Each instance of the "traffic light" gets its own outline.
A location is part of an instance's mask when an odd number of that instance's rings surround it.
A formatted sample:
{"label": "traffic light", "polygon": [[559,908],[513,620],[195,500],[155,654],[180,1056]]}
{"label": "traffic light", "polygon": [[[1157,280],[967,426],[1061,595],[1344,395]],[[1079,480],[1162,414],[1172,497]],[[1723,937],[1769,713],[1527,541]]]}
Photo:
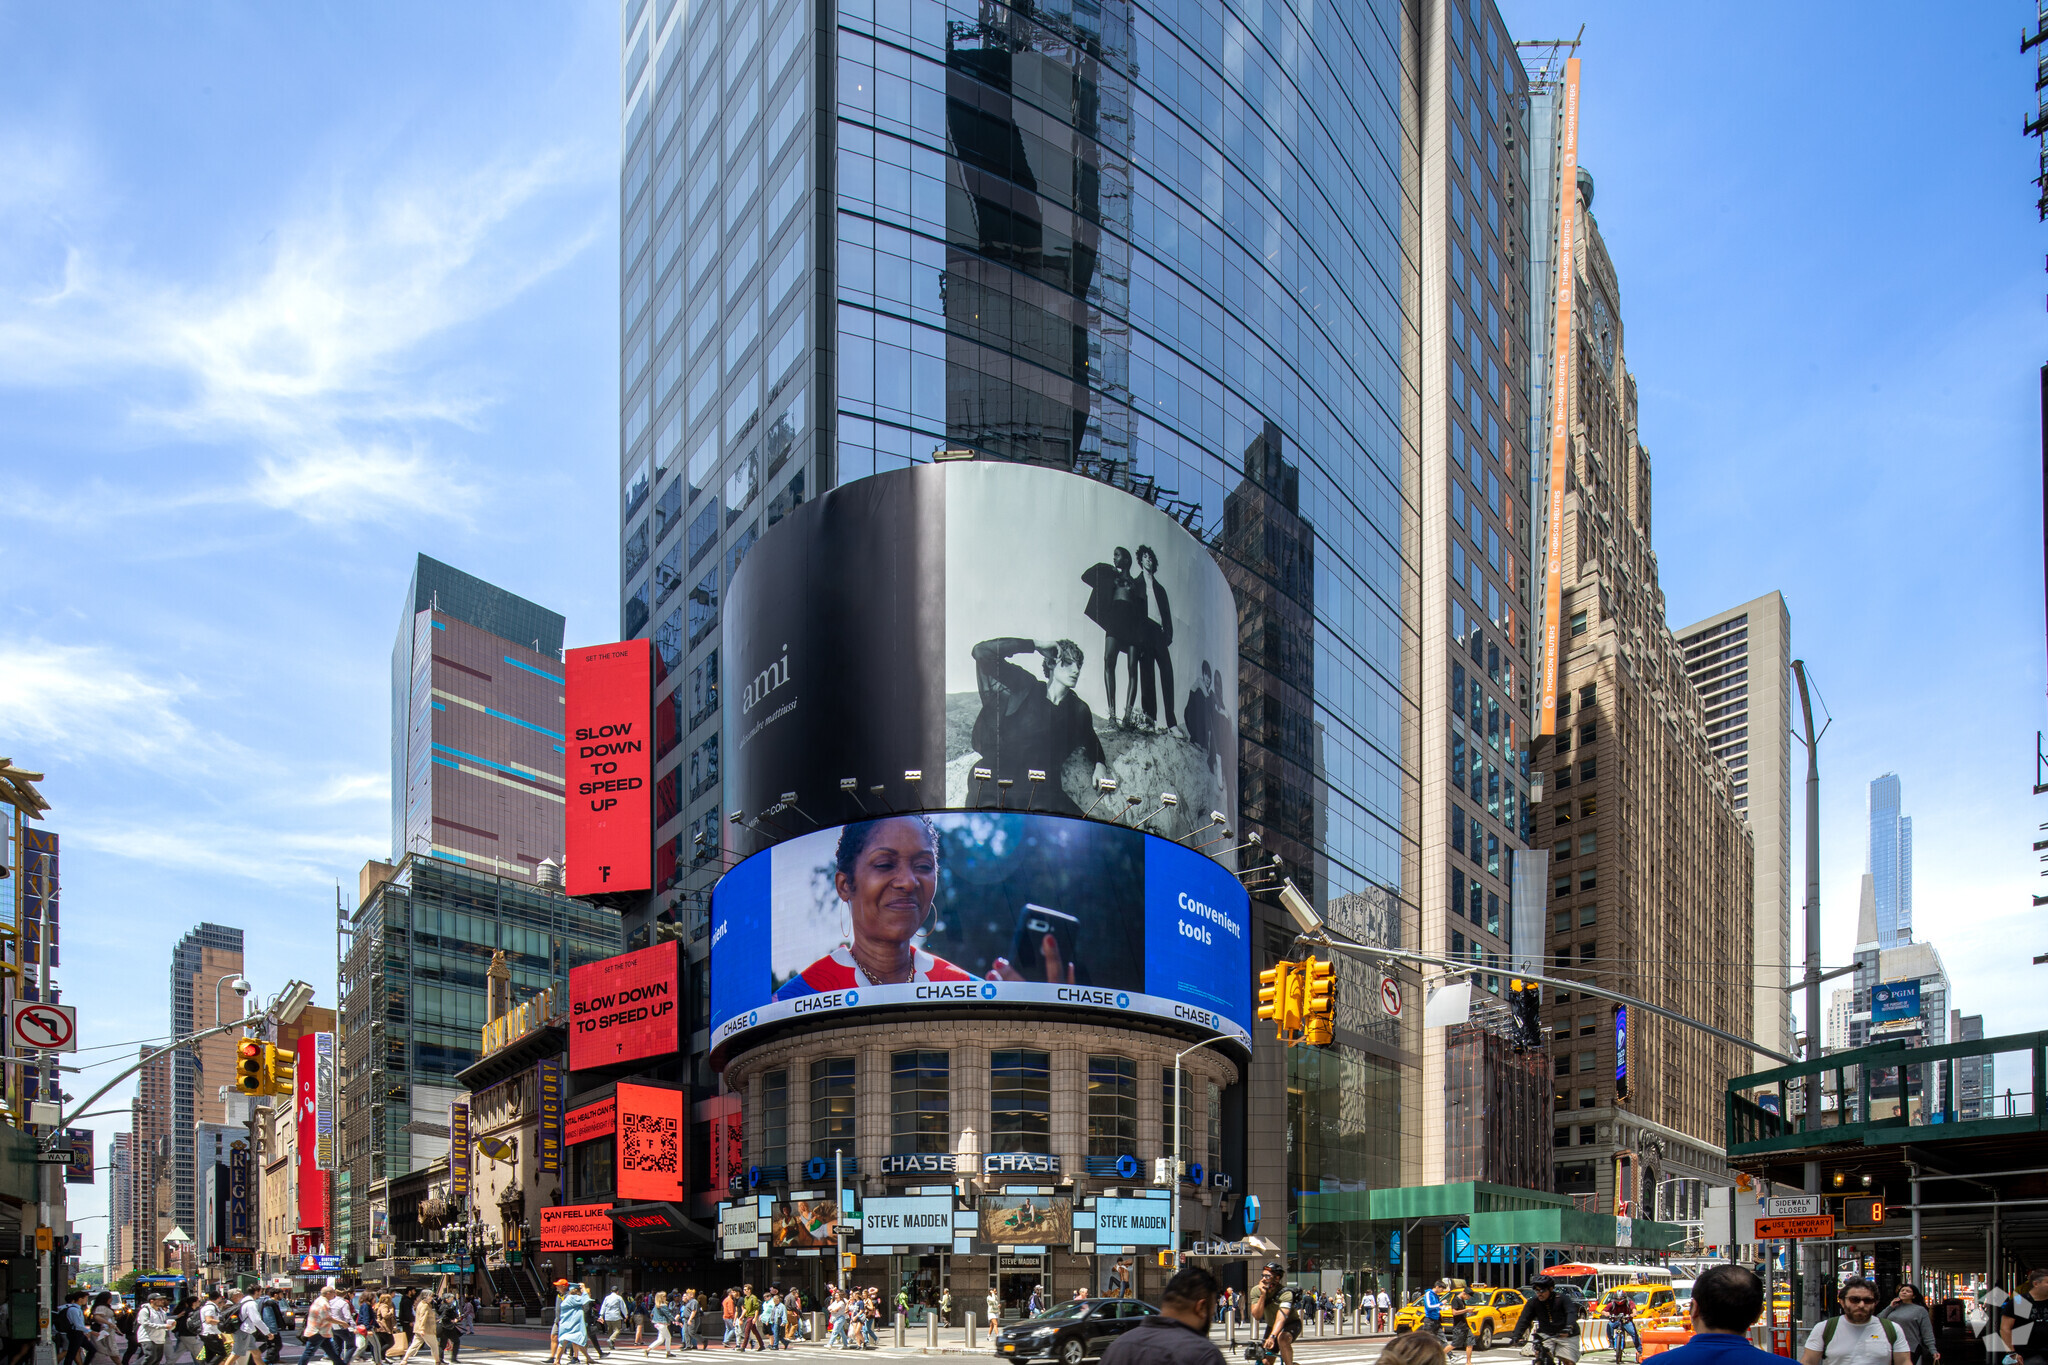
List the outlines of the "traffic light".
{"label": "traffic light", "polygon": [[1170,1250],[1163,1249],[1157,1252],[1157,1264],[1163,1268],[1172,1268],[1174,1264],[1174,1253]]}
{"label": "traffic light", "polygon": [[245,1037],[237,1043],[235,1085],[239,1093],[253,1096],[266,1094],[265,1057],[267,1045],[255,1038]]}
{"label": "traffic light", "polygon": [[[1282,1042],[1291,1041],[1290,1030],[1299,1031],[1300,1013],[1298,980],[1299,964],[1284,960],[1261,971],[1257,1018],[1276,1022],[1276,1035]],[[1294,1023],[1289,1023],[1290,1002]]]}
{"label": "traffic light", "polygon": [[1320,961],[1313,955],[1308,955],[1302,967],[1302,1011],[1304,1022],[1303,1040],[1313,1046],[1327,1046],[1334,1041],[1334,1011],[1336,999],[1335,962],[1326,960]]}
{"label": "traffic light", "polygon": [[279,1096],[292,1096],[295,1092],[295,1056],[289,1049],[282,1049],[270,1044],[265,1044],[265,1072],[268,1082],[267,1094]]}
{"label": "traffic light", "polygon": [[844,1253],[842,1256],[842,1270],[847,1271],[851,1271],[857,1268],[857,1255],[852,1253]]}
{"label": "traffic light", "polygon": [[1542,1046],[1543,1026],[1540,1014],[1541,1002],[1539,983],[1511,977],[1509,1001],[1511,1035],[1514,1046],[1519,1051]]}

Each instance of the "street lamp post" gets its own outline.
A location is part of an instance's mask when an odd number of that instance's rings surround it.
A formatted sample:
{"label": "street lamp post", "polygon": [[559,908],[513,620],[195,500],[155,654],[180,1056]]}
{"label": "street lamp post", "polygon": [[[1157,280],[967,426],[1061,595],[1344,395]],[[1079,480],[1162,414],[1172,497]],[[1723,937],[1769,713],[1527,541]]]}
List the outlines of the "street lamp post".
{"label": "street lamp post", "polygon": [[1169,1186],[1170,1200],[1170,1236],[1174,1270],[1179,1270],[1181,1253],[1180,1216],[1182,1165],[1182,1096],[1184,1088],[1182,1069],[1183,1059],[1192,1052],[1224,1042],[1226,1038],[1220,1035],[1192,1045],[1177,1054],[1174,1067],[1173,1155]]}

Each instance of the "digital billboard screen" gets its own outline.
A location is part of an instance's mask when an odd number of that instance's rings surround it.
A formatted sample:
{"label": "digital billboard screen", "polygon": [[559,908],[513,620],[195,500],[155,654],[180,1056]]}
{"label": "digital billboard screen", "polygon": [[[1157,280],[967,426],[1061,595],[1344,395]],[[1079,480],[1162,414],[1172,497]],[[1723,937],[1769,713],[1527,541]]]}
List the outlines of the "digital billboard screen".
{"label": "digital billboard screen", "polygon": [[1140,1199],[1101,1197],[1095,1202],[1097,1245],[1165,1246],[1171,1242],[1169,1201],[1164,1199]]}
{"label": "digital billboard screen", "polygon": [[[947,461],[858,479],[794,510],[752,548],[729,585],[725,614],[726,807],[746,817],[725,827],[732,853],[750,853],[793,831],[784,796],[810,821],[836,823],[887,810],[1010,808],[1112,819],[1130,814],[1125,797],[1141,797],[1155,830],[1172,838],[1237,807],[1238,618],[1232,591],[1210,550],[1169,514],[1119,489],[1060,471],[1009,464]],[[1101,778],[1119,783],[1114,800],[1099,803]]]}
{"label": "digital billboard screen", "polygon": [[623,1200],[678,1201],[685,1194],[683,1134],[684,1096],[680,1091],[659,1087],[621,1083],[617,1088],[617,1193]]}
{"label": "digital billboard screen", "polygon": [[572,896],[652,889],[653,788],[652,679],[649,641],[643,638],[568,650],[565,659],[565,890]]}
{"label": "digital billboard screen", "polygon": [[712,1042],[719,1053],[742,1034],[786,1020],[881,1008],[1060,1006],[1172,1019],[1249,1042],[1248,896],[1235,877],[1217,862],[1180,844],[1126,827],[1049,815],[945,812],[884,817],[798,836],[744,860],[713,892],[710,977]]}
{"label": "digital billboard screen", "polygon": [[571,968],[569,976],[569,1058],[571,1071],[607,1066],[675,1053],[680,1045],[680,944],[672,939],[643,949]]}
{"label": "digital billboard screen", "polygon": [[540,1249],[545,1252],[607,1252],[614,1249],[615,1235],[610,1203],[543,1207],[540,1211]]}

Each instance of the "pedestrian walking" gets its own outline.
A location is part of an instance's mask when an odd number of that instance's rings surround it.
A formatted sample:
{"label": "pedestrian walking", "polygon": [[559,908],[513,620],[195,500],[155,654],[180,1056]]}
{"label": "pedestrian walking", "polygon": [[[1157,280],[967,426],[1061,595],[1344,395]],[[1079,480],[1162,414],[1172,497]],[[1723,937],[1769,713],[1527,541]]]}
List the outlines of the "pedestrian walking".
{"label": "pedestrian walking", "polygon": [[1378,1333],[1387,1331],[1392,1311],[1392,1302],[1389,1292],[1383,1287],[1377,1291],[1375,1302],[1375,1329]]}
{"label": "pedestrian walking", "polygon": [[1901,1283],[1893,1303],[1881,1310],[1881,1316],[1894,1323],[1905,1334],[1909,1355],[1914,1365],[1938,1365],[1940,1357],[1934,1323],[1920,1291],[1910,1283]]}
{"label": "pedestrian walking", "polygon": [[1907,1341],[1901,1328],[1875,1314],[1878,1299],[1875,1285],[1863,1278],[1852,1278],[1843,1283],[1838,1296],[1843,1312],[1813,1326],[1801,1352],[1802,1365],[1910,1365]]}
{"label": "pedestrian walking", "polygon": [[752,1342],[762,1342],[761,1349],[766,1349],[760,1319],[761,1301],[755,1294],[751,1285],[744,1285],[742,1289],[743,1297],[740,1309],[741,1317],[741,1332],[740,1351],[746,1351]]}
{"label": "pedestrian walking", "polygon": [[689,1351],[703,1349],[699,1331],[703,1302],[698,1290],[693,1287],[685,1292],[680,1311],[681,1343],[683,1349]]}
{"label": "pedestrian walking", "polygon": [[172,1319],[167,1306],[167,1296],[160,1291],[152,1294],[136,1314],[136,1329],[144,1345],[143,1365],[165,1365],[166,1346],[172,1331]]}
{"label": "pedestrian walking", "polygon": [[88,1293],[80,1290],[67,1295],[53,1322],[54,1346],[63,1365],[85,1365],[94,1353],[88,1329],[87,1307]]}
{"label": "pedestrian walking", "polygon": [[1472,1333],[1470,1329],[1471,1299],[1462,1287],[1453,1291],[1446,1305],[1450,1317],[1451,1329],[1449,1345],[1452,1350],[1463,1349],[1465,1357],[1465,1365],[1471,1365],[1473,1344]]}
{"label": "pedestrian walking", "polygon": [[330,1302],[331,1290],[324,1286],[315,1293],[308,1306],[305,1324],[299,1333],[304,1344],[299,1365],[309,1365],[316,1351],[324,1351],[334,1365],[343,1365],[333,1336],[334,1318]]}
{"label": "pedestrian walking", "polygon": [[342,1365],[350,1365],[358,1347],[355,1312],[350,1296],[336,1290],[330,1293],[328,1301],[331,1323],[331,1336]]}
{"label": "pedestrian walking", "polygon": [[408,1365],[415,1353],[425,1347],[431,1351],[438,1351],[438,1317],[432,1297],[423,1293],[414,1300],[411,1320],[409,1324],[409,1339],[400,1357],[400,1365]]}
{"label": "pedestrian walking", "polygon": [[606,1345],[616,1346],[617,1337],[624,1331],[628,1316],[628,1307],[624,1297],[615,1286],[605,1294],[600,1307],[599,1316],[602,1329],[606,1334]]}
{"label": "pedestrian walking", "polygon": [[399,1327],[393,1297],[388,1291],[377,1295],[371,1311],[375,1329],[374,1336],[376,1357],[380,1363],[393,1351],[402,1349]]}
{"label": "pedestrian walking", "polygon": [[140,1338],[137,1328],[138,1308],[129,1308],[124,1297],[116,1303],[114,1310],[115,1329],[125,1342],[120,1358],[120,1365],[129,1365],[140,1348]]}
{"label": "pedestrian walking", "polygon": [[590,1306],[590,1300],[580,1284],[566,1284],[566,1290],[558,1300],[555,1317],[555,1332],[563,1360],[578,1356],[587,1361],[592,1360],[586,1311]]}
{"label": "pedestrian walking", "polygon": [[787,1319],[787,1309],[775,1286],[771,1285],[759,1308],[759,1318],[766,1344],[766,1349],[779,1351],[784,1349],[783,1334]]}
{"label": "pedestrian walking", "polygon": [[1114,1337],[1102,1354],[1101,1365],[1223,1365],[1224,1356],[1209,1338],[1210,1327],[1221,1292],[1214,1274],[1204,1267],[1190,1266],[1180,1269],[1163,1288],[1159,1314],[1144,1318],[1138,1327]]}
{"label": "pedestrian walking", "polygon": [[666,1292],[656,1292],[652,1297],[649,1315],[654,1331],[653,1341],[643,1348],[643,1354],[651,1354],[655,1347],[661,1347],[665,1356],[673,1355],[670,1339],[671,1312]]}
{"label": "pedestrian walking", "polygon": [[259,1304],[254,1294],[244,1289],[235,1305],[232,1326],[232,1343],[229,1358],[231,1365],[257,1365],[260,1347],[267,1334],[261,1319]]}

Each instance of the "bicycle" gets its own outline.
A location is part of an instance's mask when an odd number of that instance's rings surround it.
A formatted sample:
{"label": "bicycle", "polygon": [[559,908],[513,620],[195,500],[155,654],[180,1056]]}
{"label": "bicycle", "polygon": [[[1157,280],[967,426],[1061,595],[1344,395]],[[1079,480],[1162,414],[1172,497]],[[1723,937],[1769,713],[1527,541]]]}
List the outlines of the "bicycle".
{"label": "bicycle", "polygon": [[1579,1355],[1577,1338],[1532,1331],[1527,1352],[1536,1365],[1578,1365]]}

